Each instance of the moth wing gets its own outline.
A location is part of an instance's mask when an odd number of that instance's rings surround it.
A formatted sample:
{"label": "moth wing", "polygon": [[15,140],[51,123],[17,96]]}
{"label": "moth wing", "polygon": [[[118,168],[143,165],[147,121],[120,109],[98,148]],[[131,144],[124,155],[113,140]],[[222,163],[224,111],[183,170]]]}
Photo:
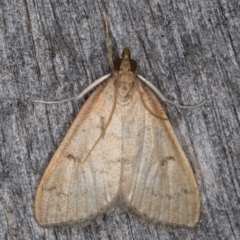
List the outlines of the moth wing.
{"label": "moth wing", "polygon": [[157,118],[150,113],[143,104],[143,101],[148,109],[160,117],[167,118],[160,104],[155,96],[148,87],[139,82],[142,101],[139,99],[135,105],[134,109],[130,110],[128,114],[128,118],[125,119],[123,131],[123,155],[124,161],[122,181],[122,190],[123,196],[129,205],[147,218],[155,222],[168,223],[192,227],[198,222],[200,211],[200,206],[199,193],[192,169],[175,135],[169,121]]}
{"label": "moth wing", "polygon": [[[56,225],[56,224],[86,221],[104,210],[107,206],[111,204],[116,196],[119,188],[120,172],[121,167],[120,164],[121,148],[117,148],[118,144],[121,143],[121,130],[113,125],[108,126],[107,131],[101,138],[94,148],[93,147],[102,132],[104,125],[108,119],[114,103],[114,86],[111,77],[108,81],[96,89],[85,103],[69,130],[53,157],[44,174],[36,194],[34,211],[37,222],[42,226]],[[113,141],[116,148],[110,147]]]}

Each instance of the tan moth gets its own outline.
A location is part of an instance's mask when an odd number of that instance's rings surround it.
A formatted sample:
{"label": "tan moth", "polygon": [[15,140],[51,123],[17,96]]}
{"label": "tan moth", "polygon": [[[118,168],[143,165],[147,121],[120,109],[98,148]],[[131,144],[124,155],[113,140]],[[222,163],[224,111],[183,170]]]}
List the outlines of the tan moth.
{"label": "tan moth", "polygon": [[[155,222],[168,223],[192,227],[198,222],[200,205],[198,188],[190,165],[174,133],[169,121],[166,121],[167,117],[156,97],[146,84],[144,78],[135,74],[136,65],[134,60],[130,59],[130,49],[125,48],[121,59],[114,61],[115,71],[112,75],[106,75],[95,82],[93,86],[105,80],[92,94],[82,108],[59,147],[46,170],[37,191],[34,210],[37,222],[42,226],[46,226],[76,222],[84,222],[102,212],[118,198],[147,218]],[[85,95],[86,91],[79,96]]]}
{"label": "tan moth", "polygon": [[97,80],[77,97],[82,97],[98,84],[102,83],[91,95],[82,108],[50,162],[42,178],[36,194],[34,209],[35,218],[40,226],[49,226],[79,222],[85,222],[99,214],[105,211],[119,199],[138,213],[151,221],[158,223],[178,225],[192,227],[196,225],[199,219],[200,209],[199,191],[190,165],[157,98],[153,92],[165,102],[170,103],[151,83],[144,78],[134,73],[137,66],[135,61],[131,59],[129,48],[124,48],[122,58],[114,61],[114,73],[103,77]]}

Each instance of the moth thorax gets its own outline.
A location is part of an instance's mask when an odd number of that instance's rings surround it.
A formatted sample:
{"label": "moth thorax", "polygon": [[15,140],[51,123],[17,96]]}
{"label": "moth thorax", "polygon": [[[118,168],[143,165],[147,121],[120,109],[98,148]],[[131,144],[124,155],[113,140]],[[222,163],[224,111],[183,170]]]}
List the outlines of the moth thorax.
{"label": "moth thorax", "polygon": [[132,72],[128,72],[120,71],[118,76],[119,78],[119,82],[133,83],[133,79],[134,75],[133,76]]}
{"label": "moth thorax", "polygon": [[126,54],[122,60],[120,68],[120,71],[126,72],[131,71],[130,62],[127,55]]}
{"label": "moth thorax", "polygon": [[131,100],[134,85],[133,78],[134,77],[132,73],[133,72],[124,72],[120,71],[118,81],[118,87],[119,97],[121,102],[125,102],[125,103]]}

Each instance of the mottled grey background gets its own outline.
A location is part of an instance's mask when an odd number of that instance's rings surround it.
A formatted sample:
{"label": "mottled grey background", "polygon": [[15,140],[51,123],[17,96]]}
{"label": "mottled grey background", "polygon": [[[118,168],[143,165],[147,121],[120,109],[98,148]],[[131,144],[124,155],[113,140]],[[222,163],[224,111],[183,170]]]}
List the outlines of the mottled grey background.
{"label": "mottled grey background", "polygon": [[[111,1],[103,0],[90,1],[86,0],[6,0],[0,2],[0,99],[0,164],[0,239],[165,239],[240,239],[240,161],[240,126],[239,122],[240,114],[240,2],[236,0],[153,0],[132,1],[122,0]],[[77,101],[56,105],[33,104],[29,99],[65,99],[76,95],[97,78],[112,71],[108,58],[102,11],[107,13],[115,58],[119,56],[124,45],[132,48],[132,56],[138,63],[138,73],[146,77],[169,98],[181,104],[194,104],[206,99],[210,99],[204,106],[200,107],[172,122],[173,126],[194,170],[201,194],[201,217],[198,226],[194,229],[175,228],[149,224],[130,211],[129,212],[117,207],[113,211],[90,222],[89,226],[59,227],[44,229],[38,226],[33,217],[33,202],[38,184],[50,160],[82,105],[84,101]],[[182,109],[170,108],[164,105],[169,117],[173,118],[182,112]]]}

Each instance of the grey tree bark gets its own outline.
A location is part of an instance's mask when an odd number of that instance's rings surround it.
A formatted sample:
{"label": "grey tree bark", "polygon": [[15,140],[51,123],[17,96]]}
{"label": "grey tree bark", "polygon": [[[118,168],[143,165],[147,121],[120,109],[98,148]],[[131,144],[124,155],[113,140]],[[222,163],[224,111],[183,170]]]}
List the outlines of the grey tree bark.
{"label": "grey tree bark", "polygon": [[[240,239],[240,164],[239,160],[240,152],[240,107],[240,2],[236,0],[168,0],[148,0],[136,1],[118,0],[114,1],[100,0],[95,1],[79,0],[10,0],[0,1],[0,149],[0,239]],[[132,58],[138,62],[138,73],[147,78],[170,99],[185,105],[197,103],[205,99],[209,100],[205,105],[196,109],[172,122],[176,134],[194,170],[201,195],[201,218],[196,228],[190,229],[156,225],[144,221],[131,211],[124,210],[118,206],[111,212],[98,217],[85,226],[40,228],[33,217],[33,202],[38,184],[50,160],[84,102],[77,101],[56,105],[33,104],[30,99],[63,99],[75,96],[96,79],[112,71],[107,54],[107,48],[102,11],[107,14],[115,58],[119,56],[124,46],[129,46],[132,50]],[[173,118],[182,112],[182,109],[170,108],[164,105],[169,117]]]}

